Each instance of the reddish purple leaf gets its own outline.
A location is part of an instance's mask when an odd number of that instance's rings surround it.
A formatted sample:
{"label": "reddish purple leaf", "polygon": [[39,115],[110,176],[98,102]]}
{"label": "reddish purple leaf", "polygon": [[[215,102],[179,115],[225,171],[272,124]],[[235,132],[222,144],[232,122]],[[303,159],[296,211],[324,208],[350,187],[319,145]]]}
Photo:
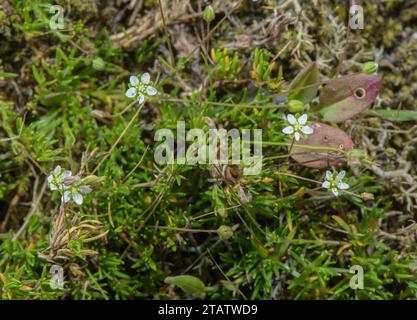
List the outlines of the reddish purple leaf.
{"label": "reddish purple leaf", "polygon": [[352,74],[353,75],[343,76],[334,80],[327,81],[324,87],[321,91],[320,98],[320,102],[317,108],[315,108],[322,116],[324,121],[333,122],[342,122],[353,117],[366,109],[375,99],[378,94],[382,84],[382,81],[380,77],[376,75],[370,75],[362,73]]}
{"label": "reddish purple leaf", "polygon": [[[308,136],[297,144],[313,147],[325,147],[336,148],[341,150],[348,151],[353,148],[353,142],[347,134],[341,130],[322,123],[314,122],[311,126],[315,132]],[[324,169],[331,166],[335,166],[344,163],[346,160],[346,156],[335,151],[319,150],[312,150],[300,147],[292,147],[291,156],[295,161],[304,166],[312,168]]]}

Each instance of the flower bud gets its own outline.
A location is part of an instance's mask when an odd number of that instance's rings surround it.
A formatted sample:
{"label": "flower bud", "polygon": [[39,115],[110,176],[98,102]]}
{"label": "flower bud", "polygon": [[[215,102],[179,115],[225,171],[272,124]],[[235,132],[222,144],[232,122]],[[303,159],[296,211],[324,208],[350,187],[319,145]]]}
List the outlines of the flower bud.
{"label": "flower bud", "polygon": [[375,74],[377,72],[378,68],[378,64],[376,62],[370,61],[372,62],[367,62],[362,65],[362,71],[367,74]]}
{"label": "flower bud", "polygon": [[105,177],[100,177],[93,175],[89,175],[82,179],[82,183],[86,185],[89,185],[93,187],[98,185],[102,183],[104,181]]}
{"label": "flower bud", "polygon": [[364,151],[359,149],[352,149],[347,152],[347,159],[349,166],[356,167],[357,167],[367,159],[367,157]]}
{"label": "flower bud", "polygon": [[65,177],[63,181],[64,185],[69,186],[75,183],[79,183],[80,181],[80,177],[78,176],[67,176],[69,177]]}
{"label": "flower bud", "polygon": [[223,225],[219,227],[217,231],[219,236],[222,240],[226,240],[232,237],[233,235],[233,229],[231,227],[224,225]]}
{"label": "flower bud", "polygon": [[204,9],[203,14],[203,19],[208,23],[215,19],[215,13],[213,7],[210,5],[209,5]]}
{"label": "flower bud", "polygon": [[348,157],[351,157],[362,158],[366,157],[366,155],[363,150],[359,149],[352,149],[347,152]]}
{"label": "flower bud", "polygon": [[289,103],[289,111],[292,113],[296,113],[305,111],[304,110],[304,103],[302,101],[296,100],[290,100]]}
{"label": "flower bud", "polygon": [[226,217],[227,213],[227,211],[223,208],[219,208],[221,209],[217,209],[219,210],[217,211],[221,217]]}
{"label": "flower bud", "polygon": [[95,70],[103,70],[105,65],[105,63],[103,59],[99,57],[98,57],[94,59],[93,60],[92,65]]}
{"label": "flower bud", "polygon": [[364,192],[361,194],[361,198],[365,201],[369,201],[374,200],[374,195],[372,193]]}
{"label": "flower bud", "polygon": [[393,148],[389,147],[385,149],[386,155],[389,157],[394,157],[397,153],[397,151]]}

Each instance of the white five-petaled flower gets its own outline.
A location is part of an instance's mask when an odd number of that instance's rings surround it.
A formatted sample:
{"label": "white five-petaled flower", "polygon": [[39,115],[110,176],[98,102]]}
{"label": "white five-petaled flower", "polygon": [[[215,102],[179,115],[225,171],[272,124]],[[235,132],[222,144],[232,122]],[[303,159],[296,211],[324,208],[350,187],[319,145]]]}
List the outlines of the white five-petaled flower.
{"label": "white five-petaled flower", "polygon": [[294,136],[295,140],[298,141],[300,140],[301,134],[311,134],[313,133],[313,129],[305,124],[307,124],[308,115],[306,114],[301,115],[297,120],[294,115],[290,114],[289,113],[286,117],[287,122],[291,125],[285,127],[282,131],[282,132],[289,135]]}
{"label": "white five-petaled flower", "polygon": [[66,189],[66,185],[64,184],[64,180],[72,175],[72,172],[68,170],[62,170],[62,169],[59,165],[55,167],[55,168],[50,174],[47,178],[47,183],[48,181],[49,186],[52,191],[57,190],[64,191],[62,190]]}
{"label": "white five-petaled flower", "polygon": [[89,194],[92,190],[89,186],[83,185],[79,176],[72,176],[72,172],[68,170],[64,170],[58,165],[51,173],[47,178],[49,186],[52,191],[58,190],[61,194],[61,202],[66,203],[72,199],[76,204],[81,205],[83,202],[83,198],[82,194]]}
{"label": "white five-petaled flower", "polygon": [[64,192],[62,196],[61,200],[65,203],[69,202],[72,199],[76,204],[81,205],[83,202],[83,198],[82,194],[87,194],[91,192],[92,190],[89,186],[77,184],[74,184],[69,187],[69,189]]}
{"label": "white five-petaled flower", "polygon": [[343,170],[338,173],[337,172],[337,171],[332,172],[330,171],[326,171],[325,181],[323,182],[322,187],[327,189],[331,191],[335,196],[339,196],[339,190],[345,190],[349,188],[350,186],[342,181],[345,176],[346,172]]}
{"label": "white five-petaled flower", "polygon": [[157,90],[152,86],[152,82],[150,81],[150,77],[149,73],[145,73],[140,77],[140,81],[137,76],[130,76],[130,78],[129,89],[125,92],[126,97],[131,98],[136,98],[140,105],[141,104],[145,101],[145,96],[151,96],[157,94]]}

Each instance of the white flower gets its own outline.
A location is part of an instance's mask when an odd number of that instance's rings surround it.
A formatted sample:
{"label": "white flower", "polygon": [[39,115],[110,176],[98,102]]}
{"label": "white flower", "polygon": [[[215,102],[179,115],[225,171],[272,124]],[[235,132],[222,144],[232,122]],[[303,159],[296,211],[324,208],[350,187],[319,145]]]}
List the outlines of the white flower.
{"label": "white flower", "polygon": [[338,173],[337,172],[337,171],[332,172],[330,171],[326,171],[325,181],[323,182],[322,187],[330,190],[335,196],[339,196],[339,190],[345,190],[349,188],[350,186],[342,181],[345,176],[346,172],[343,170]]}
{"label": "white flower", "polygon": [[87,194],[91,192],[92,190],[89,186],[83,185],[72,185],[70,188],[63,193],[61,200],[65,203],[69,202],[72,199],[76,204],[81,205],[83,202],[83,198],[82,194]]}
{"label": "white flower", "polygon": [[72,176],[72,172],[68,170],[62,170],[62,168],[58,165],[50,174],[47,178],[47,183],[48,181],[49,186],[52,191],[57,190],[62,190],[66,189],[66,185],[64,184],[64,180],[67,178]]}
{"label": "white flower", "polygon": [[83,202],[83,198],[82,194],[89,194],[92,190],[89,186],[83,185],[81,180],[78,175],[72,177],[72,172],[68,170],[64,170],[58,165],[51,173],[47,178],[49,186],[52,191],[57,190],[61,193],[61,202],[66,203],[72,199],[76,204],[81,205]]}
{"label": "white flower", "polygon": [[295,140],[298,141],[300,140],[301,134],[306,134],[308,135],[313,133],[313,129],[310,127],[306,125],[308,117],[307,113],[302,115],[297,119],[293,116],[295,115],[289,114],[286,118],[287,121],[290,125],[286,127],[282,130],[282,132],[289,135],[294,136]]}
{"label": "white flower", "polygon": [[145,73],[141,76],[140,80],[135,76],[130,76],[130,78],[129,89],[125,92],[126,97],[131,98],[136,98],[139,103],[142,104],[145,100],[145,96],[151,96],[157,94],[157,90],[152,86],[152,82],[150,81],[150,77],[149,73]]}

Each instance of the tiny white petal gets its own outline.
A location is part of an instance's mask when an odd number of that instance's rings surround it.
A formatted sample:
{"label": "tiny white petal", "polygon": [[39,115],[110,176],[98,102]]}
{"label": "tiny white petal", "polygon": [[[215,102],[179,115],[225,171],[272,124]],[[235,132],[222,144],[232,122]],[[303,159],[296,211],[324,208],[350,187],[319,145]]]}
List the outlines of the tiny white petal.
{"label": "tiny white petal", "polygon": [[50,183],[51,183],[52,179],[53,181],[53,176],[51,175],[50,174],[47,178],[47,182]]}
{"label": "tiny white petal", "polygon": [[299,132],[295,132],[294,136],[296,141],[299,141],[300,139],[300,133]]}
{"label": "tiny white petal", "polygon": [[146,89],[146,92],[147,94],[152,96],[153,95],[157,94],[157,90],[153,87],[152,86],[148,86]]}
{"label": "tiny white petal", "polygon": [[348,188],[350,187],[347,183],[341,182],[339,183],[338,184],[338,188],[342,190],[350,189]]}
{"label": "tiny white petal", "polygon": [[55,184],[50,184],[49,187],[50,185],[50,189],[51,191],[58,190],[58,189]]}
{"label": "tiny white petal", "polygon": [[334,195],[337,196],[339,195],[339,192],[337,188],[332,188],[331,190]]}
{"label": "tiny white petal", "polygon": [[144,85],[145,84],[149,83],[150,79],[150,77],[149,73],[144,73],[141,77],[141,81]]}
{"label": "tiny white petal", "polygon": [[82,193],[87,194],[91,192],[93,190],[88,186],[80,186],[79,191]]}
{"label": "tiny white petal", "polygon": [[326,171],[326,178],[327,180],[331,180],[333,175],[331,171]]}
{"label": "tiny white petal", "polygon": [[62,197],[62,201],[65,203],[66,203],[70,200],[71,196],[71,192],[70,191],[66,191],[66,193],[65,191]]}
{"label": "tiny white petal", "polygon": [[292,134],[294,132],[294,128],[292,126],[289,126],[285,127],[282,131],[283,133],[288,134]]}
{"label": "tiny white petal", "polygon": [[140,94],[138,97],[137,101],[140,103],[138,104],[142,104],[144,102],[145,98],[143,94]]}
{"label": "tiny white petal", "polygon": [[329,189],[330,187],[330,182],[326,181],[324,181],[322,185],[323,188]]}
{"label": "tiny white petal", "polygon": [[135,96],[137,92],[138,91],[134,88],[132,87],[128,89],[125,94],[127,96],[125,97],[131,98],[135,97]]}
{"label": "tiny white petal", "polygon": [[130,76],[130,83],[135,86],[139,84],[139,79],[135,76]]}
{"label": "tiny white petal", "polygon": [[313,133],[313,129],[311,127],[307,126],[303,126],[301,129],[301,131],[305,134],[311,134]]}
{"label": "tiny white petal", "polygon": [[298,124],[298,122],[295,117],[291,114],[290,114],[288,115],[287,116],[287,120],[290,124],[294,125]]}
{"label": "tiny white petal", "polygon": [[61,167],[58,165],[57,165],[54,170],[54,172],[56,175],[60,174],[61,170]]}
{"label": "tiny white petal", "polygon": [[72,172],[68,170],[67,170],[62,173],[62,177],[65,178],[72,176]]}
{"label": "tiny white petal", "polygon": [[340,171],[336,178],[336,182],[337,180],[338,182],[342,180],[345,176],[346,172],[343,170],[341,171]]}
{"label": "tiny white petal", "polygon": [[83,202],[83,198],[81,194],[79,193],[73,193],[73,199],[76,204],[81,205]]}
{"label": "tiny white petal", "polygon": [[304,114],[298,118],[298,123],[301,125],[305,125],[307,123],[308,115],[306,114]]}

